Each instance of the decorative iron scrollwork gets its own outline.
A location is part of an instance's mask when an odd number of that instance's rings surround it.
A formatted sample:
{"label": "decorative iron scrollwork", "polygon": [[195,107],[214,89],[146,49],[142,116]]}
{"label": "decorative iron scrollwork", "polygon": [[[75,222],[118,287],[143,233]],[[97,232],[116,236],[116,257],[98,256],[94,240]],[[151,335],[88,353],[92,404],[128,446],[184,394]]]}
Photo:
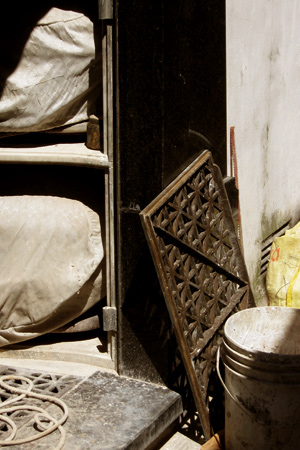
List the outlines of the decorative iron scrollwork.
{"label": "decorative iron scrollwork", "polygon": [[207,439],[212,435],[208,405],[208,388],[210,375],[215,366],[216,351],[221,340],[224,322],[231,313],[248,306],[250,297],[247,272],[237,237],[226,192],[220,170],[213,162],[211,152],[205,151],[190,165],[149,205],[141,213],[143,226],[171,319],[200,418],[204,434]]}

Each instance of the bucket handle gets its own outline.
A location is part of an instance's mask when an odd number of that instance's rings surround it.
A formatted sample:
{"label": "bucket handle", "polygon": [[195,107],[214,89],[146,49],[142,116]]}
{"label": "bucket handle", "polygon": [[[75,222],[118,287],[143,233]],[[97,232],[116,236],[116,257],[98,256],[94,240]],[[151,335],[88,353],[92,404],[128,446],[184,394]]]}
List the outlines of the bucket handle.
{"label": "bucket handle", "polygon": [[243,409],[242,405],[238,402],[229,390],[224,381],[220,372],[220,351],[221,345],[219,345],[217,350],[216,361],[216,369],[219,379],[225,390],[233,401],[237,404]]}
{"label": "bucket handle", "polygon": [[252,419],[257,422],[264,425],[267,423],[257,418],[257,416],[252,413],[247,409],[244,407],[242,403],[237,400],[229,390],[224,381],[220,372],[220,351],[221,345],[219,345],[217,350],[216,361],[216,369],[219,379],[225,390],[233,401],[237,404],[242,411]]}

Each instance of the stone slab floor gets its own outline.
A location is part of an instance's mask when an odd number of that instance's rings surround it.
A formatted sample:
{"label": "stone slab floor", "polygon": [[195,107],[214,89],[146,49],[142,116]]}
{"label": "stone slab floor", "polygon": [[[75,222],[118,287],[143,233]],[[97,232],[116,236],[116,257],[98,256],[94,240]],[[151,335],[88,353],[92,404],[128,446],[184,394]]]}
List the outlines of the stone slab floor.
{"label": "stone slab floor", "polygon": [[[38,440],[28,443],[22,443],[5,447],[15,450],[53,450],[59,447],[60,438],[64,443],[62,449],[69,450],[86,450],[104,449],[108,450],[135,449],[140,450],[145,449],[163,433],[178,418],[182,408],[180,395],[164,387],[119,376],[112,371],[104,371],[78,364],[67,364],[67,371],[65,366],[51,366],[45,361],[41,361],[33,367],[22,367],[22,361],[16,361],[20,367],[11,364],[7,365],[7,361],[2,359],[0,369],[0,376],[13,376],[12,380],[4,381],[13,389],[29,389],[28,379],[32,384],[31,392],[35,394],[45,395],[61,399],[68,408],[68,417],[62,428],[62,436],[58,429]],[[41,425],[35,426],[34,413],[30,408],[45,406],[47,412],[57,421],[63,415],[63,411],[50,401],[43,402],[38,398],[32,398],[29,393],[26,397],[19,399],[18,404],[25,408],[15,411],[3,412],[19,428],[15,439],[24,439],[41,432],[48,426],[54,423],[41,418]],[[0,385],[0,408],[13,408],[12,401],[17,395]],[[0,428],[0,439],[5,440],[11,432],[11,426],[3,424]],[[191,441],[191,449],[200,448]],[[179,448],[170,443],[168,448]],[[17,377],[25,375],[26,381]],[[27,412],[25,405],[30,406]],[[189,445],[184,447],[189,450]]]}

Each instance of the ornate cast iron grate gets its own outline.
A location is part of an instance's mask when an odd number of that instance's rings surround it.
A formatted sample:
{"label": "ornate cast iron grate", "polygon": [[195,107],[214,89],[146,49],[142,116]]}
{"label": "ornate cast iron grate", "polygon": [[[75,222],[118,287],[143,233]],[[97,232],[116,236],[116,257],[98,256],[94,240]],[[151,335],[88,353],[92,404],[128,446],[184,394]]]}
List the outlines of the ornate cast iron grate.
{"label": "ornate cast iron grate", "polygon": [[[70,375],[63,375],[44,373],[23,369],[17,369],[5,366],[0,366],[0,377],[5,376],[12,376],[13,379],[5,382],[13,388],[20,388],[26,393],[29,384],[20,378],[24,377],[32,382],[33,386],[32,392],[44,396],[61,398],[79,382],[78,378]],[[48,401],[43,401],[39,399],[26,396],[22,397],[0,387],[0,403],[1,413],[11,421],[13,422],[18,434],[17,439],[25,439],[29,436],[36,434],[35,429],[36,422],[34,418],[36,413],[34,407],[43,408],[48,411],[52,411],[51,406],[53,407],[52,403]],[[11,433],[11,428],[6,425],[5,420],[1,419],[0,428],[0,441],[8,440]],[[9,440],[11,448],[18,448],[27,449],[36,448],[36,441],[31,442],[18,445],[14,445],[14,440]],[[4,413],[2,412],[4,403],[9,403],[11,411]],[[55,418],[59,418],[58,412],[54,410]],[[45,442],[45,448],[51,448],[47,444],[47,439]],[[18,407],[13,408],[14,404]]]}
{"label": "ornate cast iron grate", "polygon": [[196,405],[200,416],[204,434],[207,439],[212,435],[209,414],[209,394],[208,389],[210,376],[215,367],[215,360],[217,348],[221,340],[223,325],[228,316],[239,309],[247,307],[250,300],[247,272],[236,234],[231,214],[231,210],[219,168],[213,162],[210,151],[205,151],[189,166],[149,205],[141,213],[141,219],[174,329]]}

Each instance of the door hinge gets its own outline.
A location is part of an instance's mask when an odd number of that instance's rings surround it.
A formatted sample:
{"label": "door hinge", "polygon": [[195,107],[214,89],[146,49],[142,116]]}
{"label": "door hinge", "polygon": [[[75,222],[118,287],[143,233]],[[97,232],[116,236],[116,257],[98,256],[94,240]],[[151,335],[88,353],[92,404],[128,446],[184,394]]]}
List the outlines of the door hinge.
{"label": "door hinge", "polygon": [[113,0],[98,0],[99,18],[101,20],[113,20]]}
{"label": "door hinge", "polygon": [[117,309],[114,307],[106,306],[104,307],[103,308],[103,327],[104,331],[117,331]]}

